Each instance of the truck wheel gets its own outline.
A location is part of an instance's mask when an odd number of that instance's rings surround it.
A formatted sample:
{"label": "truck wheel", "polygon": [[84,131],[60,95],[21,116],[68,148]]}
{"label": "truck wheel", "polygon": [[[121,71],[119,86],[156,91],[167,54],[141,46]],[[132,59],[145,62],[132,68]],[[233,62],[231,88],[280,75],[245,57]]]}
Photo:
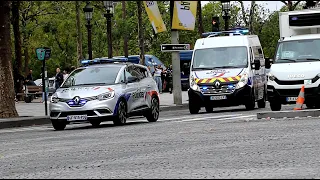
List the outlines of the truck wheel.
{"label": "truck wheel", "polygon": [[212,113],[213,111],[213,107],[209,105],[207,105],[206,104],[205,109],[207,113]]}
{"label": "truck wheel", "polygon": [[270,104],[271,110],[274,111],[280,111],[281,109],[281,103],[277,101],[271,101]]}
{"label": "truck wheel", "polygon": [[264,92],[263,98],[260,100],[258,100],[258,108],[265,108],[266,104],[266,95]]}
{"label": "truck wheel", "polygon": [[254,110],[255,106],[255,102],[254,91],[252,91],[250,101],[245,104],[245,106],[247,110]]}
{"label": "truck wheel", "polygon": [[314,108],[315,106],[315,104],[313,103],[306,103],[306,107],[310,109]]}

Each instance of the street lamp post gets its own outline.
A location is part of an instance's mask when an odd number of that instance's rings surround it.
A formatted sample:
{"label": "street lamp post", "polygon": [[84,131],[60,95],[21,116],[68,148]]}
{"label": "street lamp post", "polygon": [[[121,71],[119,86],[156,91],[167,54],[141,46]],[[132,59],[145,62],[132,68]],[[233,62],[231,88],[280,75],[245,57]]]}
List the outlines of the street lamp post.
{"label": "street lamp post", "polygon": [[87,22],[86,26],[88,33],[88,48],[89,60],[92,60],[92,42],[91,44],[92,24],[91,26],[90,22],[92,18],[93,11],[93,7],[89,4],[91,3],[87,3],[85,7],[84,9],[83,7],[83,10],[85,13],[86,18]]}
{"label": "street lamp post", "polygon": [[226,32],[229,28],[229,22],[228,22],[230,18],[229,11],[230,13],[230,1],[221,1],[222,5],[223,18],[225,22],[225,30]]}
{"label": "street lamp post", "polygon": [[106,14],[105,12],[104,17],[106,17],[107,23],[107,32],[108,48],[108,58],[112,58],[113,57],[112,52],[112,42],[111,25],[111,19],[113,16],[113,1],[104,1],[104,6],[106,10]]}

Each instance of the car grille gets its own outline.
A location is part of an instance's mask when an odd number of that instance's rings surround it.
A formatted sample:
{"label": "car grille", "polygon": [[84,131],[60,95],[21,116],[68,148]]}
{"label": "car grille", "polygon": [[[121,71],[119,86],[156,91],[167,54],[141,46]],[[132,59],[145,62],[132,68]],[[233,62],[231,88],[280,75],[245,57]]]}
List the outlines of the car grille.
{"label": "car grille", "polygon": [[218,88],[213,85],[207,85],[209,86],[204,85],[200,85],[200,89],[203,94],[232,94],[234,92],[236,84],[222,84],[224,85],[220,85]]}
{"label": "car grille", "polygon": [[[80,98],[87,101],[90,101],[98,99],[98,97],[96,96],[91,96],[93,97],[90,97]],[[71,100],[73,99],[71,99],[59,98],[59,101],[62,102],[67,102]]]}
{"label": "car grille", "polygon": [[[278,84],[281,85],[300,85],[304,84],[304,80],[300,80],[286,81],[280,80],[276,78],[275,79],[274,81]],[[312,79],[312,83],[314,83],[320,78],[317,76]]]}

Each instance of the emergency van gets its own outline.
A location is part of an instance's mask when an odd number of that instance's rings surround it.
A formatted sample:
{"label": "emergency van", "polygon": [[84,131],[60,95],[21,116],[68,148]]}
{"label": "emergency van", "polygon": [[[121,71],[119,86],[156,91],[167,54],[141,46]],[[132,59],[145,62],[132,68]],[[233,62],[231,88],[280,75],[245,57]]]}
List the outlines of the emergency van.
{"label": "emergency van", "polygon": [[235,30],[220,32],[215,32],[203,33],[201,39],[196,40],[190,68],[190,87],[188,91],[189,101],[189,110],[191,114],[196,114],[203,106],[207,112],[212,112],[214,107],[245,105],[247,110],[253,110],[257,102],[259,108],[264,108],[266,104],[266,86],[267,80],[266,75],[264,54],[258,36],[256,35],[248,35],[248,29]]}
{"label": "emergency van", "polygon": [[280,35],[274,59],[266,62],[266,66],[267,68],[271,66],[268,76],[267,93],[268,101],[270,102],[270,106],[273,111],[280,111],[282,104],[292,104],[296,103],[297,98],[303,85],[305,89],[304,97],[305,95],[305,103],[307,107],[311,108],[315,107],[320,108],[320,38],[320,8],[315,9],[309,9],[296,11],[282,12],[279,13],[279,23]]}

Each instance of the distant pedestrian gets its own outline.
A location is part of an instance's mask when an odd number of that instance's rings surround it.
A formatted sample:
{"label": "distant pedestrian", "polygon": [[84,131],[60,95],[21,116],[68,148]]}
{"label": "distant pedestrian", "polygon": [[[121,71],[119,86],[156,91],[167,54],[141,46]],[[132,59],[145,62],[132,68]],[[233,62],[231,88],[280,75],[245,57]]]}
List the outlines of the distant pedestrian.
{"label": "distant pedestrian", "polygon": [[70,71],[70,73],[76,69],[76,67],[75,66],[71,66]]}
{"label": "distant pedestrian", "polygon": [[33,75],[32,77],[33,70],[31,69],[29,69],[29,72],[27,76],[25,81],[26,83],[26,85],[36,86],[36,85],[33,80]]}
{"label": "distant pedestrian", "polygon": [[162,69],[160,65],[156,66],[155,65],[154,76],[154,80],[156,81],[158,89],[159,89],[160,93],[162,93],[162,84],[161,75],[163,70]]}
{"label": "distant pedestrian", "polygon": [[66,79],[68,76],[70,72],[68,71],[70,71],[69,68],[65,68],[65,70],[63,72],[63,80],[67,80]]}
{"label": "distant pedestrian", "polygon": [[55,84],[55,88],[56,90],[60,87],[63,82],[63,75],[60,71],[60,68],[56,68]]}

